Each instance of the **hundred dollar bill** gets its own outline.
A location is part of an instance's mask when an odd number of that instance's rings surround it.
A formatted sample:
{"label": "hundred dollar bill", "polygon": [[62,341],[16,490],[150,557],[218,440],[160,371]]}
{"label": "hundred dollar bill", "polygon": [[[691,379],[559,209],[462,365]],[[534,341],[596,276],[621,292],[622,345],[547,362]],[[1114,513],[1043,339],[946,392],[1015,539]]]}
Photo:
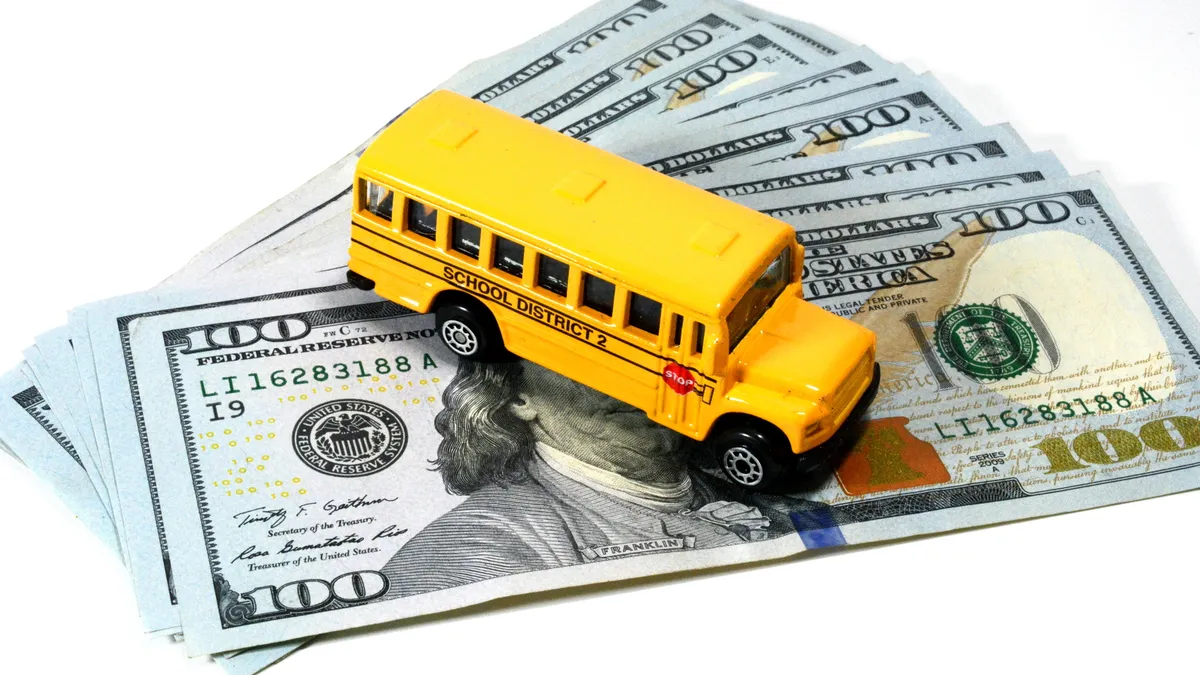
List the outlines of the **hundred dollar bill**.
{"label": "hundred dollar bill", "polygon": [[[777,538],[778,555],[800,549],[785,518],[773,522],[709,478],[680,495],[699,494],[696,511],[660,522],[654,509],[621,511],[625,498],[591,505],[602,510],[576,549],[557,536],[551,549],[525,561],[546,574],[507,578],[521,569],[517,557],[482,570],[468,560],[421,563],[423,541],[454,528],[452,521],[476,506],[464,495],[499,480],[525,485],[524,469],[511,452],[534,455],[533,438],[521,437],[520,417],[495,423],[519,435],[490,460],[477,453],[493,425],[461,416],[482,414],[475,404],[493,405],[501,416],[511,403],[503,392],[468,392],[473,375],[440,346],[430,316],[413,316],[375,297],[341,288],[142,318],[132,326],[131,366],[141,382],[167,383],[171,395],[140,401],[165,514],[188,646],[193,653],[228,650],[480,602],[484,598],[677,569],[682,560],[638,558],[635,553],[679,551],[692,567],[744,560],[741,545]],[[561,407],[563,424],[582,417],[585,409],[562,408],[562,403],[585,395],[584,406],[615,404],[583,387],[528,365],[527,398],[538,390],[544,423],[564,434],[568,431],[548,417]],[[537,474],[574,501],[595,494],[572,478],[581,470],[569,455],[573,436],[551,439],[567,450],[537,447],[563,474]],[[461,464],[430,473],[430,462],[447,463],[450,433],[458,434],[466,462],[518,462],[510,479],[482,464],[473,469]],[[678,442],[643,418],[613,415],[647,443]],[[436,580],[453,567],[463,580],[486,573],[460,593]],[[498,507],[498,516],[538,517],[537,504],[517,505]],[[480,536],[522,537],[522,529],[481,527]],[[298,575],[327,584],[329,592],[289,585]],[[553,552],[596,564],[571,571]],[[488,558],[493,551],[461,541],[462,545]],[[516,387],[515,371],[495,383]],[[294,589],[306,609],[295,612]],[[521,495],[492,487],[487,493]]]}
{"label": "hundred dollar bill", "polygon": [[[114,487],[107,481],[108,475],[101,469],[103,462],[87,410],[76,366],[76,356],[68,328],[64,326],[38,336],[33,347],[26,352],[27,362],[47,387],[47,395],[60,419],[70,422],[66,424],[72,438],[77,439],[87,457],[85,464],[89,476],[93,476],[102,500],[107,504],[111,504]],[[110,515],[114,514],[110,506]],[[115,523],[119,529],[121,523]]]}
{"label": "hundred dollar bill", "polygon": [[449,82],[455,91],[484,102],[490,103],[544,80],[556,71],[560,72],[588,61],[591,49],[607,40],[627,38],[636,33],[655,16],[677,6],[695,5],[697,0],[602,0],[554,28],[499,56],[489,60],[483,72],[465,81]]}
{"label": "hundred dollar bill", "polygon": [[[344,288],[146,317],[132,327],[131,360],[140,380],[169,383],[171,394],[142,402],[154,462],[162,475],[164,507],[181,587],[184,629],[193,653],[242,647],[468,605],[516,593],[781,556],[809,548],[874,541],[1084,508],[1195,487],[1200,430],[1188,404],[1199,363],[1189,337],[1198,327],[1107,190],[1093,177],[815,214],[798,237],[809,244],[806,273],[815,302],[876,328],[885,382],[858,443],[830,480],[800,495],[768,496],[741,493],[686,461],[699,455],[639,415],[604,414],[620,404],[531,364],[455,364],[435,340],[430,317],[407,315],[369,295],[346,295]],[[651,486],[589,463],[588,457],[626,458],[632,442],[640,456],[673,465],[678,484]],[[1115,306],[1122,325],[1105,326]]]}
{"label": "hundred dollar bill", "polygon": [[334,212],[345,213],[349,207],[353,171],[364,144],[306,183],[235,228],[196,256],[184,267],[166,280],[163,285],[185,287],[211,280],[211,274],[227,275],[231,267],[261,265],[264,255],[311,230]]}
{"label": "hundred dollar bill", "polygon": [[952,135],[858,149],[853,153],[843,153],[805,158],[802,162],[770,163],[746,169],[718,166],[713,172],[684,175],[682,180],[724,197],[735,198],[778,191],[794,192],[799,199],[808,188],[848,183],[866,183],[897,174],[921,172],[990,162],[1030,154],[1027,146],[1009,125],[993,125],[979,130]]}
{"label": "hundred dollar bill", "polygon": [[228,277],[234,276],[259,277],[277,270],[286,277],[303,272],[316,272],[345,267],[348,259],[349,240],[346,225],[348,221],[350,205],[348,201],[330,207],[317,216],[308,217],[303,230],[286,239],[276,240],[222,266],[221,272]]}
{"label": "hundred dollar bill", "polygon": [[[853,79],[835,78],[831,79],[817,78],[811,81],[809,88],[789,92],[784,106],[782,97],[767,101],[747,101],[746,105],[730,110],[686,120],[663,116],[656,136],[644,135],[624,140],[612,148],[621,155],[630,149],[654,144],[665,145],[672,139],[682,142],[688,136],[695,137],[710,129],[746,125],[768,115],[786,111],[794,115],[802,114],[799,108],[833,109],[839,101],[882,90],[898,91],[916,80],[909,68],[900,65],[881,66],[866,76]],[[737,96],[752,96],[755,92],[749,88],[745,93],[738,92]],[[779,114],[771,119],[781,119],[785,115]]]}
{"label": "hundred dollar bill", "polygon": [[794,39],[776,28],[759,24],[751,30],[740,31],[735,36],[696,50],[688,56],[655,69],[648,77],[621,84],[604,95],[579,106],[569,115],[555,120],[550,126],[571,137],[601,146],[621,141],[631,142],[631,135],[647,125],[653,125],[657,115],[678,110],[701,100],[735,94],[741,86],[778,77],[792,77],[800,73],[815,72],[822,57],[806,54]]}
{"label": "hundred dollar bill", "polygon": [[833,100],[820,105],[799,107],[763,117],[747,123],[709,129],[693,134],[678,136],[656,144],[621,151],[624,156],[662,173],[678,176],[710,171],[723,163],[740,168],[784,159],[825,155],[861,147],[981,129],[977,121],[931,76],[922,76],[912,83],[900,83]]}
{"label": "hundred dollar bill", "polygon": [[854,44],[815,25],[773,13],[747,3],[734,0],[723,0],[738,11],[752,18],[770,23],[828,56],[835,56],[841,53],[855,48]]}
{"label": "hundred dollar bill", "polygon": [[974,191],[1014,187],[1042,181],[1068,178],[1069,174],[1051,152],[1044,152],[990,162],[938,168],[926,171],[891,174],[866,183],[837,183],[737,197],[732,199],[749,207],[798,227],[803,227],[811,214],[848,210],[882,204],[934,197]]}
{"label": "hundred dollar bill", "polygon": [[[161,515],[161,493],[147,440],[142,397],[158,394],[153,386],[146,390],[135,372],[126,368],[132,322],[146,314],[169,314],[185,307],[226,303],[247,296],[248,290],[268,286],[276,292],[303,293],[304,280],[295,281],[281,274],[275,281],[246,281],[235,286],[220,286],[174,291],[159,290],[111,300],[74,310],[69,327],[87,338],[73,340],[80,349],[81,375],[94,419],[102,424],[125,536],[125,551],[141,618],[148,633],[180,629],[172,557]],[[316,277],[327,284],[344,279],[344,272]]]}
{"label": "hundred dollar bill", "polygon": [[[45,396],[46,392],[38,383],[31,383],[14,373],[0,379],[0,392],[10,392],[0,400],[1,405],[14,405],[27,414],[0,415],[0,438],[10,438],[30,459],[27,465],[37,475],[48,482],[65,504],[88,529],[115,551],[121,552],[123,535],[107,509],[102,513],[96,512],[96,503],[72,462],[76,461],[86,467],[88,455],[80,450],[79,431],[69,432]],[[242,651],[238,654],[216,658],[218,662],[229,675],[251,675],[276,662],[301,645],[295,642]],[[60,370],[44,368],[48,364],[60,365],[71,361],[71,373],[57,372],[61,376],[73,374],[73,354],[64,355],[46,351],[47,344],[55,344],[62,333],[61,329],[39,337],[39,352],[48,354],[48,363],[43,365],[42,372]],[[84,469],[98,500],[103,483],[98,485],[90,470]],[[0,440],[3,449],[24,464],[20,456]]]}
{"label": "hundred dollar bill", "polygon": [[120,548],[113,523],[84,468],[79,449],[69,440],[39,388],[17,369],[0,378],[0,440],[36,475],[47,483],[84,526],[116,553]]}
{"label": "hundred dollar bill", "polygon": [[[48,411],[40,420],[54,442],[62,447],[73,447],[81,463],[87,467],[89,455],[79,449],[89,441],[95,453],[95,440],[85,398],[79,380],[74,347],[69,336],[70,328],[62,328],[38,337],[36,347],[27,351],[28,364],[43,375],[54,374],[51,387],[43,388],[38,383],[39,393],[45,397],[53,412]],[[218,663],[233,675],[249,675],[277,661],[287,653],[297,648],[300,644],[290,643],[258,649],[246,650],[237,655],[218,659]],[[78,501],[63,500],[87,524],[94,519],[87,492],[72,485],[70,490],[59,488],[58,493],[66,492]],[[124,532],[119,519],[107,510],[105,514],[115,531],[118,546],[110,546],[119,551],[127,567],[124,548]],[[56,403],[51,403],[50,390],[56,391],[53,401],[70,404],[75,413],[76,426],[72,428],[61,422],[62,414]],[[96,481],[90,468],[85,469],[98,496],[109,484]],[[53,473],[52,482],[73,478],[73,472],[68,464],[68,470]],[[108,531],[101,522],[91,527],[102,539],[106,539]],[[178,633],[178,622],[173,626],[151,631],[155,634]],[[46,472],[37,470],[43,465],[35,462],[30,465],[41,475]],[[46,441],[47,436],[34,433],[39,441]],[[115,487],[111,497],[116,498]]]}
{"label": "hundred dollar bill", "polygon": [[611,42],[590,51],[584,66],[548,79],[545,84],[528,93],[495,101],[493,105],[540,124],[545,124],[583,104],[603,96],[614,87],[646,77],[655,70],[687,56],[747,27],[757,23],[722,4],[715,2],[705,2],[683,11],[666,12],[651,22],[635,35],[618,42]]}
{"label": "hundred dollar bill", "polygon": [[[125,563],[125,534],[119,519],[112,488],[107,482],[95,449],[91,445],[89,412],[79,410],[80,394],[74,355],[70,347],[58,344],[66,330],[59,329],[40,336],[41,344],[27,349],[20,370],[36,388],[53,421],[46,429],[53,428],[55,441],[71,449],[71,456],[83,470],[115,536],[116,544],[113,548]],[[85,507],[91,507],[90,497],[82,502]],[[79,416],[73,416],[71,410],[76,410]]]}
{"label": "hundred dollar bill", "polygon": [[[850,79],[821,80],[813,83],[820,85],[809,89],[789,90],[771,98],[756,100],[748,100],[736,109],[694,119],[682,120],[674,131],[678,134],[692,134],[704,129],[724,126],[747,125],[770,115],[775,115],[775,119],[782,118],[786,113],[797,114],[797,109],[822,105],[835,100],[894,86],[904,87],[920,80],[904,65],[880,66],[865,77]],[[756,92],[748,90],[744,95],[748,97],[754,96]]]}
{"label": "hundred dollar bill", "polygon": [[67,333],[70,341],[79,382],[80,406],[92,429],[96,450],[96,457],[103,482],[108,488],[113,520],[121,539],[121,549],[125,564],[129,566],[128,551],[125,536],[125,522],[121,506],[121,496],[118,491],[104,416],[100,404],[98,384],[89,333],[81,312],[78,308],[68,313]]}
{"label": "hundred dollar bill", "polygon": [[40,343],[24,351],[25,365],[32,374],[31,380],[37,384],[47,403],[54,409],[59,427],[75,448],[81,464],[94,488],[105,511],[111,518],[113,514],[111,505],[110,488],[104,481],[99,465],[93,439],[87,437],[77,419],[78,403],[76,399],[79,389],[73,366],[74,359],[65,336],[65,329],[60,329],[39,337]]}
{"label": "hundred dollar bill", "polygon": [[831,89],[855,93],[847,84],[851,82],[863,87],[874,85],[901,76],[911,78],[913,74],[906,67],[889,63],[866,48],[859,48],[839,55],[823,64],[819,72],[788,79],[782,83],[775,79],[744,86],[736,97],[716,98],[698,102],[680,111],[676,124],[688,126],[688,134],[695,128],[723,125],[713,118],[727,113],[735,116],[745,106],[771,106],[766,101],[785,100],[792,102],[809,102]]}
{"label": "hundred dollar bill", "polygon": [[[647,147],[669,147],[673,145],[688,145],[696,138],[703,138],[706,131],[746,123],[763,116],[765,109],[769,115],[772,102],[763,101],[759,103],[750,102],[744,107],[736,106],[732,109],[694,119],[683,120],[674,115],[660,115],[641,126],[634,132],[608,144],[605,148],[624,157]],[[897,91],[914,78],[910,71],[902,66],[882,66],[865,77],[851,79],[837,78],[824,78],[819,75],[803,79],[811,86],[800,90],[792,90],[787,108],[794,115],[802,114],[796,109],[806,107],[829,111],[839,107],[839,101],[879,90]],[[740,97],[755,95],[754,84],[726,98],[738,101]],[[704,102],[695,107],[704,109]]]}
{"label": "hundred dollar bill", "polygon": [[869,207],[844,213],[811,215],[796,236],[807,245],[805,273],[809,298],[876,331],[884,379],[863,436],[830,483],[810,496],[832,506],[832,520],[848,542],[891,536],[898,530],[913,534],[1090,507],[1195,488],[1200,484],[1200,425],[1194,404],[1200,361],[1194,342],[1200,327],[1109,190],[1096,175],[1013,188]]}

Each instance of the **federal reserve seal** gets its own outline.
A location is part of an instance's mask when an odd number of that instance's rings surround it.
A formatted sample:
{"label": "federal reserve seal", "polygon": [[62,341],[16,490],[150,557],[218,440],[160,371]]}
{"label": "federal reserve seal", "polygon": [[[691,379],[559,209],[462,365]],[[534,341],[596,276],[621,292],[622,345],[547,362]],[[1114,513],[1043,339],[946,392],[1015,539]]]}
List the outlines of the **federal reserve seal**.
{"label": "federal reserve seal", "polygon": [[354,477],[377,473],[389,467],[402,455],[407,445],[408,435],[404,422],[395,412],[378,404],[363,400],[343,399],[325,403],[310,410],[297,423],[293,432],[293,444],[298,457],[312,469],[328,475]]}
{"label": "federal reserve seal", "polygon": [[998,380],[1018,376],[1029,370],[1037,358],[1039,347],[1035,334],[1031,327],[1014,313],[992,305],[969,304],[955,307],[943,315],[937,322],[935,337],[936,346],[943,358],[957,370],[981,380]]}

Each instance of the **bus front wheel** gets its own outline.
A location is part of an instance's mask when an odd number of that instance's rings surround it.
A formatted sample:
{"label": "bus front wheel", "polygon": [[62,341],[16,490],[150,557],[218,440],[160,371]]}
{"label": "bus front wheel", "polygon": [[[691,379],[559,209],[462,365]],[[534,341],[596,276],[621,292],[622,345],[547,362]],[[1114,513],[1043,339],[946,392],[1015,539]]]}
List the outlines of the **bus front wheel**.
{"label": "bus front wheel", "polygon": [[454,298],[439,304],[435,312],[437,331],[443,342],[449,349],[461,358],[473,361],[484,361],[505,360],[511,357],[503,345],[503,339],[496,322],[490,311],[480,303],[470,298],[460,299]]}
{"label": "bus front wheel", "polygon": [[347,280],[349,284],[358,289],[364,291],[373,291],[376,285],[374,281],[360,274],[353,271],[347,271]]}
{"label": "bus front wheel", "polygon": [[717,435],[713,443],[715,457],[727,479],[742,487],[757,491],[769,491],[783,483],[788,475],[788,466],[779,460],[779,433],[769,433],[775,429],[763,429],[756,425],[740,425],[725,430]]}

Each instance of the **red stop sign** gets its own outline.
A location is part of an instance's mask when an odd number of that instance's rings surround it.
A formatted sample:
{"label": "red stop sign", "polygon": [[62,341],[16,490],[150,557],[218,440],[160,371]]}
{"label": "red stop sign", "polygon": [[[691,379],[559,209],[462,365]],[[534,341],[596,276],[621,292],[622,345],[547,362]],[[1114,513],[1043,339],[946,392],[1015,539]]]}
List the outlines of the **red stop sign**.
{"label": "red stop sign", "polygon": [[663,378],[669,387],[678,394],[686,394],[695,390],[696,383],[695,377],[684,367],[676,363],[669,363],[663,371]]}

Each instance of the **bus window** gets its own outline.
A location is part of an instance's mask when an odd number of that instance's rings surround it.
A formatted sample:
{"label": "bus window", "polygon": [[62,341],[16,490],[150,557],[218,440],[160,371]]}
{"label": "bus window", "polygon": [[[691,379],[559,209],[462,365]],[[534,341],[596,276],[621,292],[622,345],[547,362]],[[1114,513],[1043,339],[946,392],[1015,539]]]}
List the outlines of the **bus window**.
{"label": "bus window", "polygon": [[790,248],[785,247],[730,312],[727,319],[731,338],[730,347],[731,352],[750,331],[759,319],[779,296],[790,281],[792,266]]}
{"label": "bus window", "polygon": [[478,259],[480,252],[480,240],[481,232],[480,227],[456,218],[451,218],[451,248],[471,258]]}
{"label": "bus window", "polygon": [[502,271],[518,277],[523,276],[524,246],[499,236],[494,236],[493,266]]}
{"label": "bus window", "polygon": [[407,214],[407,229],[427,239],[436,239],[437,210],[433,207],[410,199],[408,203]]}
{"label": "bus window", "polygon": [[363,208],[370,213],[389,222],[392,220],[393,198],[392,191],[378,184],[368,180],[363,180],[363,193],[364,199]]}
{"label": "bus window", "polygon": [[693,353],[698,354],[703,353],[705,344],[704,346],[705,325],[701,323],[697,322],[694,325],[694,338]]}
{"label": "bus window", "polygon": [[672,348],[677,348],[681,345],[684,321],[682,315],[676,314],[672,314],[672,326],[669,338],[669,342],[668,346]]}
{"label": "bus window", "polygon": [[584,273],[583,305],[596,311],[605,316],[611,316],[613,312],[615,293],[615,287],[612,283]]}
{"label": "bus window", "polygon": [[630,295],[628,324],[651,335],[658,335],[660,331],[662,306],[659,302],[648,298],[632,291]]}
{"label": "bus window", "polygon": [[565,263],[544,255],[540,255],[538,264],[537,285],[557,295],[565,297],[567,293],[569,266]]}

